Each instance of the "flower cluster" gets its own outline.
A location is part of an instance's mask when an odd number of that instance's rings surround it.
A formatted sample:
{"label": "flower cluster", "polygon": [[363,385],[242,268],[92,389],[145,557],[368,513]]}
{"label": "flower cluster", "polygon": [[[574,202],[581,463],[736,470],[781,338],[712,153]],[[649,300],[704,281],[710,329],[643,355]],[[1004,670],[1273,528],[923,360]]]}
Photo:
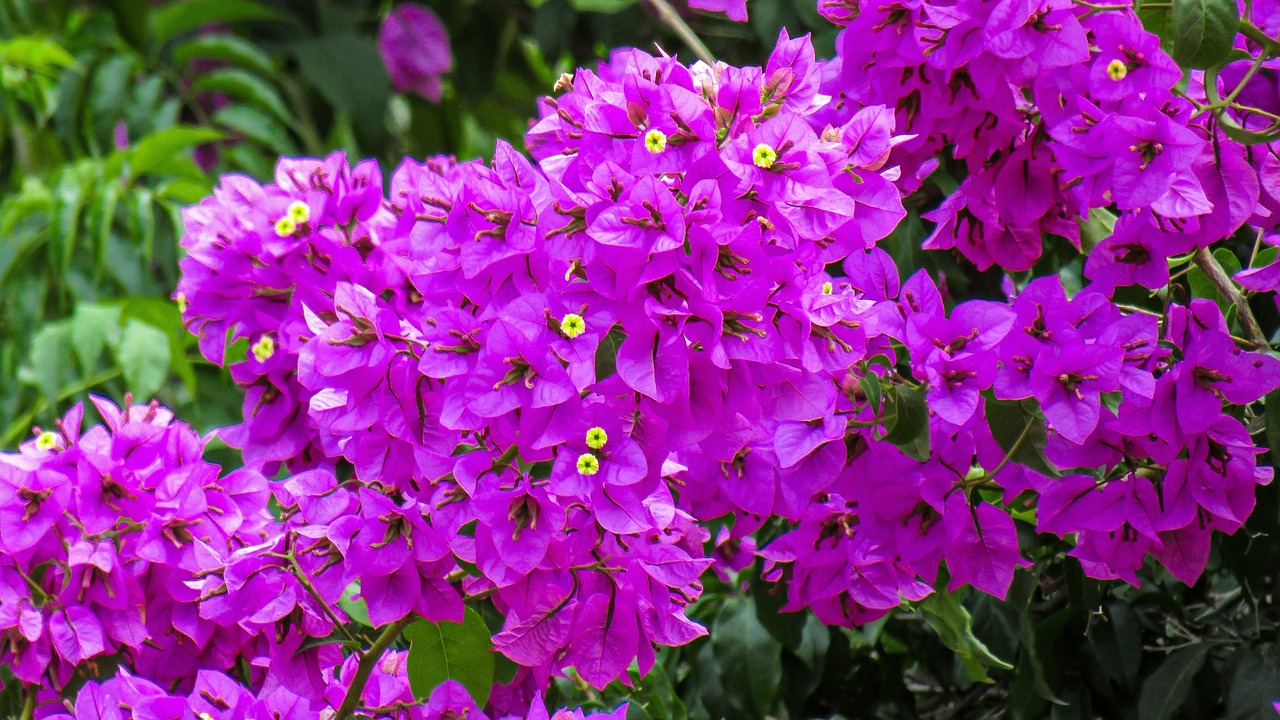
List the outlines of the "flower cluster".
{"label": "flower cluster", "polygon": [[[36,715],[44,720],[142,720],[146,718],[170,718],[174,720],[305,720],[334,717],[334,710],[340,706],[356,669],[351,661],[334,673],[328,673],[324,703],[296,695],[288,686],[281,685],[252,692],[237,680],[221,672],[200,670],[190,691],[176,694],[126,670],[101,684],[88,683],[64,709],[68,712],[53,712]],[[416,702],[410,689],[404,652],[390,652],[374,667],[353,714],[357,717],[380,717],[401,720],[447,720],[451,718],[489,719],[457,681],[446,681],[421,702]],[[501,720],[623,720],[625,704],[612,713],[583,714],[580,710],[560,710],[550,716],[539,696],[527,715],[506,715]]]}
{"label": "flower cluster", "polygon": [[[413,620],[462,621],[470,604],[489,603],[504,617],[492,645],[521,668],[489,710],[541,713],[540,690],[568,667],[597,689],[652,667],[656,646],[682,645],[707,632],[686,615],[710,569],[724,577],[761,557],[766,578],[786,585],[789,611],[810,608],[825,624],[863,624],[948,582],[1004,596],[1022,557],[1015,516],[1065,540],[1088,575],[1132,582],[1149,556],[1189,583],[1205,570],[1211,533],[1240,529],[1271,469],[1258,466],[1250,428],[1258,400],[1280,386],[1280,361],[1263,352],[1256,326],[1239,339],[1218,303],[1201,299],[1149,311],[1112,300],[1117,285],[1167,286],[1170,256],[1193,253],[1225,295],[1234,287],[1204,247],[1273,213],[1274,155],[1198,118],[1220,81],[1253,88],[1263,63],[1170,92],[1182,74],[1131,12],[1082,8],[1065,1],[863,6],[828,0],[821,9],[845,28],[837,59],[818,62],[808,39],[782,36],[764,67],[693,64],[629,49],[560,79],[524,138],[532,160],[501,141],[491,162],[405,161],[386,179],[374,161],[284,158],[269,185],[234,175],[185,215],[183,276],[175,297],[206,358],[229,368],[245,392],[244,423],[219,434],[242,451],[248,468],[225,475],[200,459],[201,440],[158,407],[100,408],[108,425],[79,435],[80,410],[0,462],[0,651],[22,680],[60,689],[99,655],[122,653],[134,671],[83,691],[76,717],[248,718],[359,712],[431,719],[481,714],[459,685],[414,700],[400,654],[343,656],[341,644],[360,646],[353,602],[391,638]],[[958,250],[980,267],[1032,268],[1047,232],[1079,244],[1081,215],[1112,208],[1121,215],[1084,267],[1095,283],[1071,295],[1057,276],[1004,283],[1004,298],[955,303],[924,270],[903,281],[891,255],[877,245],[906,217],[902,195],[920,186],[949,146],[964,179],[931,215],[938,227],[925,248]],[[1280,272],[1268,265],[1237,276],[1246,289],[1275,291]],[[1268,132],[1246,111],[1231,107],[1241,132]],[[734,15],[745,5],[705,1]]]}
{"label": "flower cluster", "polygon": [[[1252,61],[1242,60],[1211,76],[1196,76],[1185,92],[1177,88],[1184,74],[1131,10],[1103,9],[1070,0],[1044,0],[1032,2],[888,3],[851,12],[848,3],[823,3],[827,16],[845,26],[838,47],[839,72],[827,73],[823,92],[847,96],[846,115],[864,103],[892,106],[901,126],[914,137],[896,149],[893,161],[908,169],[899,184],[911,191],[938,167],[938,151],[951,148],[962,182],[929,217],[938,223],[925,248],[956,250],[979,268],[1030,269],[1041,254],[1043,235],[1051,232],[1081,247],[1081,218],[1118,211],[1114,232],[1090,252],[1084,273],[1102,288],[1138,284],[1155,290],[1169,283],[1168,260],[1230,235],[1248,220],[1272,217],[1264,156],[1275,157],[1276,145],[1247,148],[1210,111],[1211,99],[1229,95],[1244,103],[1257,96],[1257,110],[1274,105],[1274,78],[1266,73],[1246,75]],[[1265,61],[1261,46],[1240,37],[1237,48]],[[1247,110],[1241,120],[1257,130],[1270,120]],[[1274,17],[1274,2],[1254,5],[1254,18]]]}
{"label": "flower cluster", "polygon": [[0,455],[0,659],[22,681],[56,689],[65,686],[79,669],[93,675],[104,656],[126,657],[134,669],[162,683],[187,681],[199,667],[228,668],[241,656],[258,654],[262,642],[232,623],[213,623],[195,612],[200,593],[193,582],[211,568],[217,568],[239,548],[258,543],[272,520],[265,508],[269,493],[264,476],[250,468],[224,473],[201,458],[204,442],[190,427],[174,421],[170,412],[154,405],[115,405],[97,398],[93,403],[106,422],[81,432],[83,408],[77,405],[50,431],[40,431],[15,454]]}

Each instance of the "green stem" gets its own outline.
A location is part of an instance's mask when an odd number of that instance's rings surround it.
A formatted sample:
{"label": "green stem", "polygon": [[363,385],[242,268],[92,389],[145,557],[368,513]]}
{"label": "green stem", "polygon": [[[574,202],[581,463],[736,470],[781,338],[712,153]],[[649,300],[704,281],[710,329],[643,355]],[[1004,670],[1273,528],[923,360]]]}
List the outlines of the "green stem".
{"label": "green stem", "polygon": [[677,34],[681,39],[694,53],[700,60],[709,65],[714,65],[715,60],[711,53],[694,32],[675,10],[667,0],[648,0],[661,21]]}
{"label": "green stem", "polygon": [[1266,51],[1272,54],[1280,53],[1280,42],[1268,36],[1248,19],[1245,18],[1240,21],[1239,32],[1249,39],[1259,44]]}
{"label": "green stem", "polygon": [[36,703],[37,690],[37,686],[33,685],[29,685],[26,689],[24,703],[19,720],[32,720],[34,716],[34,711]]}
{"label": "green stem", "polygon": [[391,624],[382,632],[369,649],[363,654],[341,705],[337,710],[334,720],[347,720],[359,705],[363,690],[375,668],[388,648],[398,639],[405,628],[416,618],[411,614]]}
{"label": "green stem", "polygon": [[1269,344],[1250,308],[1246,299],[1242,297],[1234,283],[1211,253],[1205,248],[1199,248],[1192,259],[1204,273],[1221,296],[1237,308],[1237,317],[1246,340],[1258,348],[1267,348]]}

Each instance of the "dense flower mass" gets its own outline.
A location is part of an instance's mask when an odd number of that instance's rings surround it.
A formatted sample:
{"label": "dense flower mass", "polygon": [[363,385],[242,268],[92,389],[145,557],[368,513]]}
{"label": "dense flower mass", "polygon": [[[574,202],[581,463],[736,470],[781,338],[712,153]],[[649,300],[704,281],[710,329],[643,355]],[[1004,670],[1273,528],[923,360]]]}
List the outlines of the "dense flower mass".
{"label": "dense flower mass", "polygon": [[[1088,576],[1133,582],[1149,557],[1189,584],[1205,571],[1212,533],[1239,530],[1273,471],[1257,462],[1255,403],[1280,386],[1280,371],[1243,298],[1207,247],[1244,227],[1274,246],[1276,146],[1237,138],[1272,131],[1243,109],[1226,126],[1211,104],[1221,91],[1266,102],[1256,66],[1199,74],[1180,90],[1181,70],[1132,12],[1054,1],[819,7],[843,29],[837,59],[819,62],[808,39],[782,35],[764,67],[693,64],[629,49],[559,80],[524,139],[532,160],[501,141],[491,162],[405,161],[386,180],[373,160],[282,158],[269,185],[234,175],[185,215],[183,276],[175,296],[202,352],[244,387],[244,422],[219,434],[243,453],[247,468],[224,474],[200,458],[202,440],[157,406],[98,406],[107,424],[80,435],[80,408],[0,462],[0,654],[22,681],[47,684],[40,714],[54,714],[59,690],[102,655],[122,653],[132,671],[81,691],[75,717],[299,717],[371,707],[412,718],[485,716],[461,686],[446,684],[416,703],[398,654],[343,656],[355,621],[396,634],[414,620],[461,622],[481,602],[502,616],[492,646],[521,668],[490,710],[520,716],[543,712],[539,691],[570,666],[592,688],[649,671],[658,646],[684,645],[707,632],[687,615],[709,569],[726,578],[755,552],[766,578],[786,587],[786,611],[809,609],[825,624],[860,625],[939,590],[967,585],[1003,598],[1024,558],[1017,523],[1063,538]],[[1000,297],[956,302],[929,272],[900,268],[881,244],[907,216],[903,197],[946,172],[959,184],[925,216],[937,225],[924,246],[1009,271]],[[1169,267],[1192,259],[1227,303],[1165,291],[1159,311],[1116,301],[1117,287],[1169,288]],[[1032,272],[1048,233],[1088,250],[1085,288]],[[1249,292],[1275,291],[1280,272],[1261,265],[1236,276]],[[1096,247],[1082,246],[1082,226],[1107,227]],[[745,3],[691,3],[745,16]]]}

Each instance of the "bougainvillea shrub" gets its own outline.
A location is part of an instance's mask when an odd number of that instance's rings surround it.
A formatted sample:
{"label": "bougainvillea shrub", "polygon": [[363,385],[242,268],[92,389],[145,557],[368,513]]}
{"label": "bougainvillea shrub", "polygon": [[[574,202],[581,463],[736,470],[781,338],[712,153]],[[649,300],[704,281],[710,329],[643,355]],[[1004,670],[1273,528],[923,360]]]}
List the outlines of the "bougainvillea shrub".
{"label": "bougainvillea shrub", "polygon": [[[244,466],[221,468],[203,458],[205,439],[157,404],[92,402],[104,422],[87,428],[80,405],[0,463],[0,659],[22,688],[28,718],[546,717],[545,694],[567,695],[563,680],[600,707],[603,691],[670,671],[658,657],[707,636],[701,609],[723,603],[716,625],[733,634],[737,599],[704,598],[708,586],[766,588],[775,612],[864,634],[893,613],[919,611],[973,682],[1008,664],[976,637],[962,591],[1029,603],[1028,567],[1070,561],[1079,581],[1140,584],[1153,568],[1194,587],[1209,565],[1215,538],[1239,532],[1273,473],[1265,457],[1280,370],[1255,311],[1272,313],[1280,188],[1276,4],[1125,7],[1078,2],[860,4],[825,0],[818,10],[842,28],[831,60],[784,31],[762,67],[741,67],[625,48],[559,79],[518,149],[500,141],[491,162],[408,158],[387,174],[372,159],[282,157],[270,183],[228,174],[211,196],[184,210],[182,277],[173,296],[202,353],[243,388],[243,421],[215,435],[241,452]],[[954,289],[936,263],[911,264],[923,250],[996,282]],[[1171,717],[1188,693],[1141,700],[1141,717]],[[1024,693],[1067,708],[1037,669]],[[933,230],[904,255],[901,240],[923,216]],[[1210,653],[1154,671],[1195,675]],[[744,17],[744,3],[693,3]],[[649,712],[647,705],[604,707],[616,717]],[[766,715],[779,690],[750,699]],[[438,96],[438,78],[409,83]]]}

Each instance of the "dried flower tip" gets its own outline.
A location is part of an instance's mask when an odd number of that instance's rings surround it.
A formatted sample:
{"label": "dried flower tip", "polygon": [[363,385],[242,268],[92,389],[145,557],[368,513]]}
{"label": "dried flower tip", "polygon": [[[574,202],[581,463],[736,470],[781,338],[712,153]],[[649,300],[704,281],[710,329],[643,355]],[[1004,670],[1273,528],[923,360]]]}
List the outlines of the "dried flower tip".
{"label": "dried flower tip", "polygon": [[576,464],[577,469],[580,474],[589,476],[597,474],[600,468],[599,462],[595,455],[588,453],[583,453],[578,458]]}
{"label": "dried flower tip", "polygon": [[269,335],[263,335],[251,348],[252,354],[259,363],[265,362],[275,354],[276,348],[276,344],[273,338]]}
{"label": "dried flower tip", "polygon": [[760,168],[767,169],[771,168],[776,161],[778,157],[776,150],[771,146],[765,143],[760,143],[754,149],[752,153],[753,163]]}
{"label": "dried flower tip", "polygon": [[644,140],[645,146],[648,151],[653,154],[657,154],[663,152],[667,146],[667,135],[660,130],[655,128],[649,130],[646,134]]}
{"label": "dried flower tip", "polygon": [[560,324],[562,333],[569,339],[573,339],[583,334],[586,329],[585,322],[581,315],[574,313],[568,313],[562,319]]}
{"label": "dried flower tip", "polygon": [[608,440],[607,432],[602,428],[597,426],[588,430],[586,434],[586,443],[591,449],[598,450],[604,447]]}

